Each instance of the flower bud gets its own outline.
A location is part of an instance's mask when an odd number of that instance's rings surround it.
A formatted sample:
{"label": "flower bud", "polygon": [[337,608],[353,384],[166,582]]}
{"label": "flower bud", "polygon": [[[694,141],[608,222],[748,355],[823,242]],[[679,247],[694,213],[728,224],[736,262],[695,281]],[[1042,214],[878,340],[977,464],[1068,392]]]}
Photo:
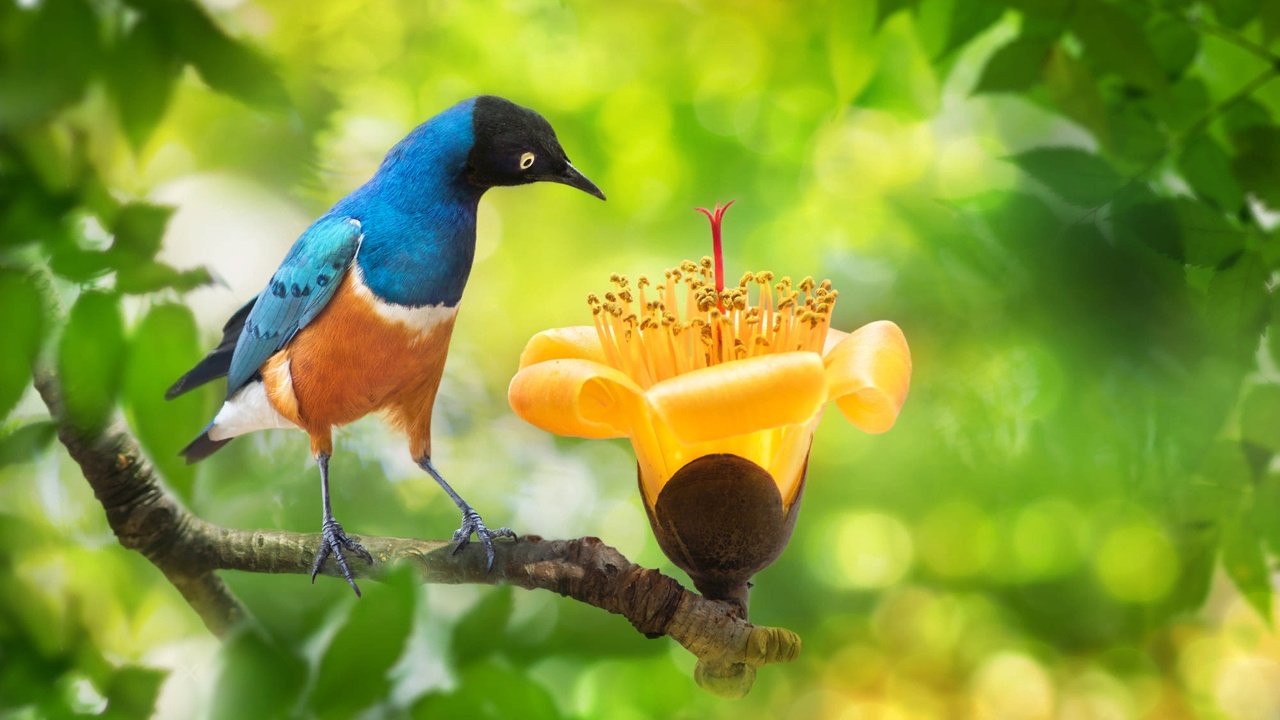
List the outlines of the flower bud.
{"label": "flower bud", "polygon": [[651,526],[662,550],[673,563],[688,573],[696,588],[706,597],[736,604],[746,617],[748,580],[776,560],[786,546],[794,529],[803,487],[803,472],[795,500],[785,509],[777,484],[767,471],[752,461],[730,454],[713,454],[697,458],[680,468],[663,487],[653,507],[646,507]]}

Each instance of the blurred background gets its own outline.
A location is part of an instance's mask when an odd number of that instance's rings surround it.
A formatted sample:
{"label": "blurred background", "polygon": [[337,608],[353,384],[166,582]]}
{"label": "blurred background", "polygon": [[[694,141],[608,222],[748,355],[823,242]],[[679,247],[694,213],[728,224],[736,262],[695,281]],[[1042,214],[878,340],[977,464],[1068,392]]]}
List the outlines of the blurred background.
{"label": "blurred background", "polygon": [[[0,717],[243,717],[814,718],[1272,718],[1280,716],[1280,637],[1271,624],[1280,523],[1280,328],[1275,323],[1280,185],[1280,4],[1266,0],[902,0],[598,3],[564,1],[0,0],[0,288],[7,334],[0,357]],[[70,400],[90,419],[126,421],[175,493],[200,517],[233,527],[314,531],[319,512],[314,469],[302,436],[278,431],[242,439],[193,469],[175,455],[213,414],[220,386],[165,404],[162,390],[216,342],[223,319],[258,290],[308,221],[370,176],[389,147],[422,120],[475,93],[500,94],[546,115],[575,164],[610,196],[605,204],[558,185],[489,192],[481,204],[477,255],[436,410],[436,463],[490,521],[550,537],[599,536],[635,561],[688,580],[661,555],[645,520],[626,443],[554,438],[515,419],[504,398],[523,343],[541,328],[588,323],[585,295],[605,289],[610,273],[649,274],[710,252],[706,223],[692,208],[736,199],[726,222],[727,272],[829,277],[841,293],[833,325],[847,331],[882,317],[901,324],[914,350],[914,385],[897,426],[885,436],[864,436],[832,414],[817,433],[799,525],[788,551],[755,581],[752,621],[796,630],[806,643],[797,662],[764,668],[746,700],[720,701],[693,684],[693,658],[670,639],[646,640],[620,618],[543,592],[417,585],[405,577],[367,585],[360,603],[335,579],[226,574],[257,623],[221,645],[150,563],[117,545],[87,484],[53,437],[46,410],[30,387],[29,362],[41,344],[55,345]],[[333,464],[335,510],[352,533],[446,538],[457,512],[376,419],[342,430]],[[30,298],[27,268],[51,267],[76,340]]]}

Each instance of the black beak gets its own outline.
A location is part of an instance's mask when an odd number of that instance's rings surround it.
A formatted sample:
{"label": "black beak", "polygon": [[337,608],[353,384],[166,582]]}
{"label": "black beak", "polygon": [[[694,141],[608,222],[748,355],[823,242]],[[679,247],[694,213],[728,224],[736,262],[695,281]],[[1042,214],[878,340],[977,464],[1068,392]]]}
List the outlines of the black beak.
{"label": "black beak", "polygon": [[581,190],[602,200],[607,200],[602,191],[571,164],[566,162],[564,169],[559,173],[542,178],[548,181],[564,184]]}

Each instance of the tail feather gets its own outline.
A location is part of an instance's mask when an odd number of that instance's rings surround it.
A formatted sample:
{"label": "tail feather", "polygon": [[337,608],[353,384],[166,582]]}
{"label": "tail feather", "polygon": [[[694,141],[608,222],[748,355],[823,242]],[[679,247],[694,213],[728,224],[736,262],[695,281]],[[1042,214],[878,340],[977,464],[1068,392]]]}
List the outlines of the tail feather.
{"label": "tail feather", "polygon": [[229,438],[218,440],[210,439],[209,432],[213,425],[204,430],[199,436],[185,447],[180,453],[186,460],[187,464],[193,464],[207,457],[222,448],[234,438]]}
{"label": "tail feather", "polygon": [[223,336],[218,346],[193,368],[176,381],[165,393],[165,398],[171,400],[182,394],[211,381],[228,374],[236,345],[242,332],[246,320],[257,300],[256,296],[232,315],[223,328]]}
{"label": "tail feather", "polygon": [[165,399],[171,400],[206,383],[227,375],[230,367],[233,352],[229,351],[223,352],[220,347],[205,357],[193,368],[182,376],[170,387],[165,391]]}

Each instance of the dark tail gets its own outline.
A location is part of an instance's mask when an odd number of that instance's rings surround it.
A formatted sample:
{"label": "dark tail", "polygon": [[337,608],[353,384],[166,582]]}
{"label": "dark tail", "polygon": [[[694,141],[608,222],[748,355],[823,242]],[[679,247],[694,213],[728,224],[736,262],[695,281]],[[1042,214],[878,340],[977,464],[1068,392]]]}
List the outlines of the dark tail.
{"label": "dark tail", "polygon": [[256,296],[231,316],[224,326],[222,339],[218,346],[194,367],[175,382],[166,392],[165,397],[170,400],[197,387],[228,374],[235,347],[243,330],[244,324],[257,299]]}
{"label": "dark tail", "polygon": [[230,438],[219,440],[214,440],[209,437],[210,428],[206,428],[200,435],[183,449],[180,453],[186,460],[188,464],[193,464],[207,457],[222,448],[234,438]]}

